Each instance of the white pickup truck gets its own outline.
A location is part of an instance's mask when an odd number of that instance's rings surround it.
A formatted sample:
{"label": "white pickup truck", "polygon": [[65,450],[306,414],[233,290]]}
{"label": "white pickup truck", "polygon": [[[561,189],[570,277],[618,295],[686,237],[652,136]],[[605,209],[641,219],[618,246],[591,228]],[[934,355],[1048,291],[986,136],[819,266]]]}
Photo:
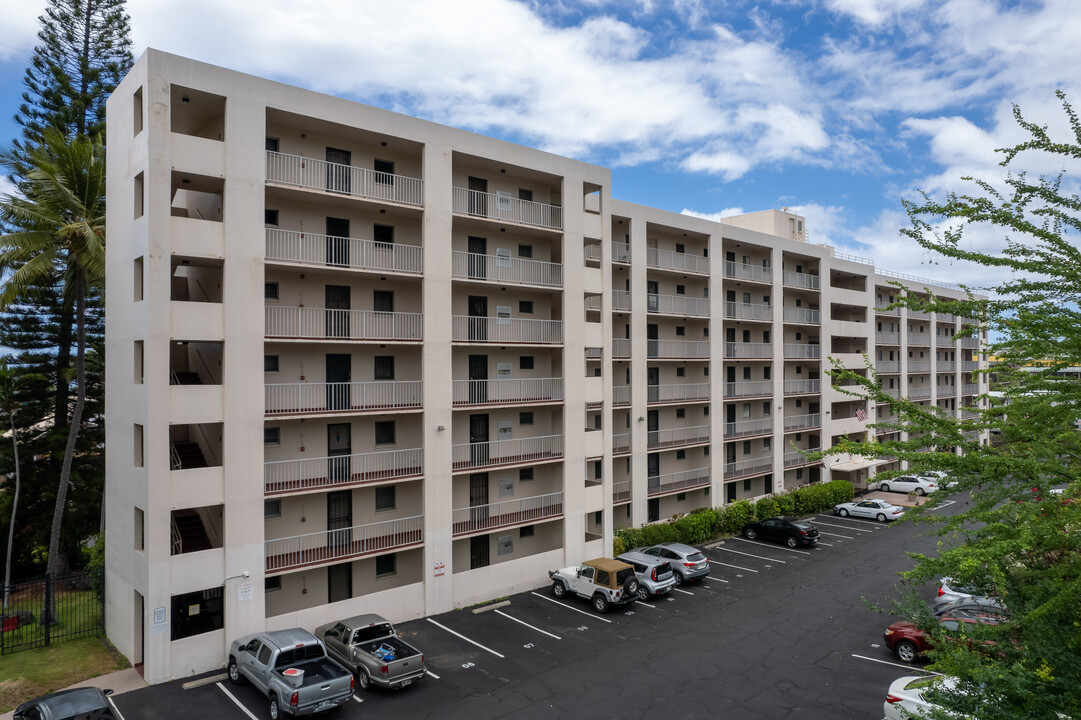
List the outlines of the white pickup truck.
{"label": "white pickup truck", "polygon": [[367,690],[373,685],[396,689],[405,687],[427,674],[423,654],[400,637],[389,621],[376,614],[366,614],[323,625],[316,629],[316,636],[324,642],[330,655],[356,674],[358,683],[362,689]]}

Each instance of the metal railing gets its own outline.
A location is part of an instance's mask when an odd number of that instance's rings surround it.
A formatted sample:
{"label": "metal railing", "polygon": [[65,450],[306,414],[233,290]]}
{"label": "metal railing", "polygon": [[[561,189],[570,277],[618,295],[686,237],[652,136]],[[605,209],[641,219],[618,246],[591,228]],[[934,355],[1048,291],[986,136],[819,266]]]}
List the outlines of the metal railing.
{"label": "metal railing", "polygon": [[423,206],[423,181],[419,179],[288,154],[267,151],[267,181],[280,184],[344,194],[356,197],[380,200],[416,206]]}
{"label": "metal railing", "polygon": [[961,290],[960,286],[952,283],[937,281],[892,271],[876,268],[876,274],[909,281],[933,287],[936,286]]}
{"label": "metal railing", "polygon": [[692,384],[677,384],[651,385],[647,386],[647,403],[686,402],[692,402],[710,399],[710,383],[694,383]]}
{"label": "metal railing", "polygon": [[910,360],[908,363],[908,372],[913,373],[926,373],[931,371],[931,362],[924,360]]}
{"label": "metal railing", "polygon": [[422,406],[423,381],[417,380],[388,381],[363,382],[314,382],[271,384],[265,385],[265,415],[296,415],[359,411],[416,409]]}
{"label": "metal railing", "polygon": [[875,311],[877,314],[896,317],[900,315],[900,307],[889,308],[888,305],[875,305]]}
{"label": "metal railing", "polygon": [[793,343],[784,343],[784,357],[787,358],[812,359],[821,357],[821,346],[817,344]]}
{"label": "metal railing", "polygon": [[725,424],[724,436],[726,440],[742,437],[772,433],[773,429],[773,422],[772,418],[762,418],[760,419],[729,422]]}
{"label": "metal railing", "polygon": [[708,466],[695,469],[649,477],[647,484],[647,495],[652,496],[681,491],[709,485],[711,481],[711,470]]}
{"label": "metal railing", "polygon": [[586,295],[584,304],[587,311],[600,311],[602,308],[602,296],[598,294],[594,294],[592,295]]}
{"label": "metal railing", "polygon": [[797,394],[813,394],[821,392],[821,379],[813,379],[809,380],[784,380],[784,395]]}
{"label": "metal railing", "polygon": [[955,323],[957,319],[957,315],[950,313],[936,313],[936,321],[944,323]]}
{"label": "metal railing", "polygon": [[978,338],[970,337],[963,337],[958,340],[957,343],[960,347],[965,348],[978,348],[980,345],[980,341]]}
{"label": "metal railing", "polygon": [[453,212],[502,221],[514,222],[526,225],[558,230],[563,228],[563,208],[559,206],[515,198],[509,194],[483,192],[461,187],[453,187]]}
{"label": "metal railing", "polygon": [[453,380],[452,401],[454,406],[494,404],[542,402],[559,401],[563,399],[563,378],[509,378],[503,379]]}
{"label": "metal railing", "polygon": [[[60,576],[47,574],[43,577],[13,582],[3,587],[3,606],[0,620],[3,630],[0,634],[0,654],[5,655],[35,648],[54,645],[58,642],[77,637],[100,635],[104,629],[105,588],[104,568]],[[32,712],[32,717],[42,717],[36,712]]]}
{"label": "metal railing", "polygon": [[767,457],[753,458],[725,464],[724,469],[724,477],[729,480],[749,476],[770,473],[773,468],[773,460],[771,456]]}
{"label": "metal railing", "polygon": [[399,243],[376,242],[357,238],[332,236],[271,228],[266,228],[265,259],[293,263],[382,272],[399,272],[419,274],[423,272],[423,247]]}
{"label": "metal railing", "polygon": [[772,321],[773,309],[771,305],[759,303],[741,303],[725,301],[725,317],[729,319],[759,320],[764,321]]}
{"label": "metal railing", "polygon": [[930,399],[931,391],[929,387],[925,387],[923,388],[912,388],[908,390],[907,397],[911,400],[919,400]]}
{"label": "metal railing", "polygon": [[908,312],[909,319],[914,320],[922,319],[925,320],[931,320],[931,313],[923,311],[913,310],[910,309]]}
{"label": "metal railing", "polygon": [[671,428],[649,431],[647,435],[647,445],[648,449],[673,448],[709,442],[711,426],[707,425]]}
{"label": "metal railing", "polygon": [[690,272],[709,275],[709,257],[652,248],[647,248],[647,258],[646,263],[647,267],[685,272]]}
{"label": "metal railing", "polygon": [[398,312],[378,312],[367,310],[344,310],[313,307],[288,307],[269,305],[265,307],[265,334],[266,338],[293,339],[397,341],[411,342],[423,340],[423,317],[422,313]]}
{"label": "metal railing", "polygon": [[771,396],[773,392],[773,384],[771,380],[764,381],[750,381],[730,382],[724,384],[724,394],[725,398],[749,397],[764,396]]}
{"label": "metal railing", "polygon": [[820,289],[820,277],[817,275],[813,275],[805,273],[785,270],[783,273],[783,285],[787,286],[811,289]]}
{"label": "metal railing", "polygon": [[618,454],[630,452],[631,444],[631,433],[629,432],[623,433],[613,434],[613,453]]}
{"label": "metal railing", "polygon": [[630,405],[631,401],[631,389],[629,385],[623,385],[619,386],[613,386],[613,406],[623,406]]}
{"label": "metal railing", "polygon": [[516,318],[482,317],[454,315],[452,319],[452,340],[460,342],[483,343],[518,343],[541,344],[561,344],[563,340],[563,323],[559,320]]}
{"label": "metal railing", "polygon": [[802,415],[788,416],[784,417],[784,432],[803,429],[821,427],[821,415],[818,413],[811,413]]}
{"label": "metal railing", "polygon": [[613,241],[611,245],[612,247],[612,263],[618,263],[629,264],[631,256],[630,253],[630,245],[627,243]]}
{"label": "metal railing", "polygon": [[630,340],[625,338],[612,338],[612,358],[629,358],[631,353],[630,350]]}
{"label": "metal railing", "polygon": [[901,332],[876,332],[875,339],[876,343],[881,344],[899,345],[901,340]]}
{"label": "metal railing", "polygon": [[327,530],[289,537],[266,540],[264,546],[266,572],[279,572],[299,567],[321,564],[348,558],[388,551],[423,542],[423,514],[410,517],[373,523],[356,525],[348,528]]}
{"label": "metal railing", "polygon": [[909,345],[913,345],[926,346],[931,344],[930,333],[909,332],[907,336],[907,341]]}
{"label": "metal railing", "polygon": [[628,502],[631,498],[631,481],[629,480],[616,482],[612,483],[613,495],[613,502],[615,503]]}
{"label": "metal railing", "polygon": [[731,342],[724,343],[724,357],[727,359],[743,359],[772,358],[773,350],[773,345],[770,343],[757,343],[743,342],[739,343]]}
{"label": "metal railing", "polygon": [[648,340],[647,341],[647,358],[681,359],[686,358],[710,358],[710,343],[706,341],[649,340]]}
{"label": "metal railing", "polygon": [[631,311],[631,299],[629,291],[617,290],[612,290],[612,306],[613,310]]}
{"label": "metal railing", "polygon": [[724,266],[725,276],[729,278],[739,279],[767,283],[772,282],[772,269],[769,267],[764,267],[730,261],[725,261]]}
{"label": "metal railing", "polygon": [[667,295],[652,293],[647,293],[647,312],[670,314],[688,317],[710,317],[710,301],[706,299],[689,297],[685,295]]}
{"label": "metal railing", "polygon": [[600,262],[602,252],[600,243],[592,243],[584,245],[584,259],[588,262]]}
{"label": "metal railing", "polygon": [[880,373],[899,373],[901,365],[900,361],[877,361],[876,359],[874,366],[876,371]]}
{"label": "metal railing", "polygon": [[418,476],[423,473],[424,448],[410,448],[373,452],[264,462],[264,492],[269,495],[330,488],[341,485],[383,481]]}
{"label": "metal railing", "polygon": [[515,439],[455,444],[452,448],[453,469],[480,468],[501,465],[540,461],[561,458],[563,454],[563,435],[549,435]]}
{"label": "metal railing", "polygon": [[966,383],[962,385],[962,395],[974,395],[979,394],[979,385]]}
{"label": "metal railing", "polygon": [[961,370],[968,372],[974,371],[979,369],[979,361],[961,361]]}
{"label": "metal railing", "polygon": [[550,287],[562,287],[563,281],[562,265],[557,263],[505,256],[455,251],[452,254],[452,276],[457,279],[482,280],[501,283]]}
{"label": "metal railing", "polygon": [[561,516],[563,512],[563,492],[556,492],[543,495],[453,509],[453,535],[461,535],[486,530],[530,523]]}
{"label": "metal railing", "polygon": [[[801,465],[810,464],[812,461],[807,460],[803,452],[795,451],[790,451],[785,453],[784,458],[784,467],[787,468]],[[817,452],[821,450],[821,447],[816,447],[812,448],[806,448],[804,452]],[[820,460],[813,462],[822,462]]]}
{"label": "metal railing", "polygon": [[820,311],[816,309],[787,306],[783,308],[783,322],[805,324],[820,324]]}
{"label": "metal railing", "polygon": [[936,370],[939,372],[952,372],[957,369],[957,365],[956,361],[940,361],[942,360],[936,362]]}
{"label": "metal railing", "polygon": [[895,388],[880,388],[881,392],[885,394],[894,399],[899,399],[901,394],[899,389]]}
{"label": "metal railing", "polygon": [[955,397],[957,394],[957,390],[956,386],[937,386],[936,393],[937,397],[942,398]]}
{"label": "metal railing", "polygon": [[585,356],[587,360],[599,360],[603,359],[603,347],[585,347]]}
{"label": "metal railing", "polygon": [[874,261],[870,259],[861,256],[857,256],[845,253],[838,252],[834,252],[832,256],[838,259],[874,266]]}

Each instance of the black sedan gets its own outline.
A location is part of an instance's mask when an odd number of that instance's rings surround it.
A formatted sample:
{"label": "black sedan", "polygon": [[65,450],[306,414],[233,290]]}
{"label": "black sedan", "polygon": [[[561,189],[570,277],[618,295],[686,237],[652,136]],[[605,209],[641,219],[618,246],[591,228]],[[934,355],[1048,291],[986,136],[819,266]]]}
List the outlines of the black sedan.
{"label": "black sedan", "polygon": [[118,717],[107,697],[113,690],[104,690],[94,687],[86,687],[58,691],[21,704],[15,710],[13,716],[16,720],[69,720],[91,718],[95,720],[113,720]]}
{"label": "black sedan", "polygon": [[742,533],[748,539],[761,539],[784,543],[791,548],[799,546],[809,546],[819,542],[819,530],[809,523],[790,517],[776,517],[759,521],[744,526]]}

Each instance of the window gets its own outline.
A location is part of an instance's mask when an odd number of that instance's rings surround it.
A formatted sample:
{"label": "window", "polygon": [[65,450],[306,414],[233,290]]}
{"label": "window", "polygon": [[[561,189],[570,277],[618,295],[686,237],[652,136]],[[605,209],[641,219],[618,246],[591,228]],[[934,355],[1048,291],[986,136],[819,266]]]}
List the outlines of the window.
{"label": "window", "polygon": [[524,201],[533,202],[533,192],[531,189],[519,188],[518,193],[518,199]]}
{"label": "window", "polygon": [[795,335],[795,339],[796,341],[800,341],[802,340],[802,336],[801,332],[796,332]]}
{"label": "window", "polygon": [[709,337],[709,328],[704,326],[703,331],[703,337]]}
{"label": "window", "polygon": [[768,402],[763,402],[763,416],[770,416],[771,403],[767,401]]}
{"label": "window", "polygon": [[742,418],[749,418],[751,413],[750,404],[745,402],[742,406]]}
{"label": "window", "polygon": [[266,137],[265,143],[265,147],[266,151],[273,152],[279,152],[279,139],[274,137]]}
{"label": "window", "polygon": [[389,184],[393,184],[394,180],[393,176],[395,171],[395,163],[392,161],[374,159],[373,164],[373,169],[375,173],[375,181],[378,183]]}
{"label": "window", "polygon": [[281,503],[280,499],[276,499],[272,500],[264,500],[264,518],[276,518],[281,517]]}
{"label": "window", "polygon": [[603,511],[597,510],[594,514],[594,524],[598,526],[602,525],[603,521]]}
{"label": "window", "polygon": [[771,449],[771,439],[769,438],[764,438],[763,441],[763,450],[766,451],[770,451]]}
{"label": "window", "polygon": [[264,209],[264,222],[266,225],[277,226],[279,225],[279,209]]}
{"label": "window", "polygon": [[136,136],[143,130],[143,95],[142,86],[135,91],[133,98],[133,135]]}
{"label": "window", "polygon": [[677,408],[675,412],[676,412],[676,417],[677,419],[681,419],[685,417],[685,408]]}
{"label": "window", "polygon": [[133,260],[133,295],[135,303],[144,299],[144,261],[142,256]]}
{"label": "window", "polygon": [[264,582],[264,589],[265,593],[280,592],[282,588],[282,576],[265,577]]}
{"label": "window", "polygon": [[764,330],[763,333],[763,338],[762,342],[765,343],[770,343],[770,331],[768,330]]}
{"label": "window", "polygon": [[375,572],[377,578],[396,574],[396,554],[381,555],[376,557]]}
{"label": "window", "polygon": [[593,475],[594,479],[599,480],[603,479],[603,465],[601,461],[595,461],[591,463],[593,468]]}
{"label": "window", "polygon": [[140,340],[136,340],[133,347],[134,375],[134,384],[144,384],[144,341]]}
{"label": "window", "polygon": [[686,368],[684,367],[677,367],[676,370],[676,376],[679,377],[685,377],[685,372]]}
{"label": "window", "polygon": [[685,293],[685,286],[683,285],[677,284],[676,287],[676,294],[679,295],[684,295]]}
{"label": "window", "polygon": [[686,458],[686,451],[684,450],[677,450],[676,453],[676,459],[679,460],[685,460]]}
{"label": "window", "polygon": [[708,445],[703,447],[703,452],[704,456],[709,456],[710,454],[710,448]]}
{"label": "window", "polygon": [[519,529],[519,538],[521,539],[529,537],[533,537],[535,532],[533,525],[524,526]]}
{"label": "window", "polygon": [[275,300],[279,300],[279,284],[276,282],[266,282],[264,285],[264,299]]}
{"label": "window", "polygon": [[681,253],[681,254],[685,252],[685,245],[680,243],[676,243],[675,246],[675,252],[677,253]]}
{"label": "window", "polygon": [[746,478],[743,482],[743,489],[746,493],[747,492],[751,491],[751,480],[750,478]]}
{"label": "window", "polygon": [[710,410],[709,405],[705,405],[703,408],[703,416],[709,416],[710,412]]}
{"label": "window", "polygon": [[389,313],[394,311],[394,303],[393,301],[394,293],[390,291],[375,290],[373,293],[373,310],[376,312],[385,312]]}
{"label": "window", "polygon": [[395,376],[394,361],[394,356],[374,356],[374,380],[394,380]]}
{"label": "window", "polygon": [[393,444],[396,442],[395,437],[395,421],[378,421],[374,423],[375,439],[375,445],[382,445]]}
{"label": "window", "polygon": [[751,369],[748,365],[743,368],[743,380],[751,380]]}
{"label": "window", "polygon": [[264,355],[264,372],[269,373],[275,373],[279,372],[279,356],[275,355]]}
{"label": "window", "polygon": [[763,368],[763,380],[771,380],[771,369],[768,365]]}
{"label": "window", "polygon": [[134,207],[134,219],[140,218],[144,213],[144,173],[139,173],[134,179],[133,195]]}
{"label": "window", "polygon": [[686,498],[686,493],[677,493],[676,498],[676,502],[681,502],[685,500]]}
{"label": "window", "polygon": [[532,411],[527,412],[519,412],[519,425],[524,426],[529,426],[533,425],[534,420]]}
{"label": "window", "polygon": [[264,446],[269,447],[276,447],[281,445],[281,427],[264,427]]}
{"label": "window", "polygon": [[134,461],[134,467],[143,467],[144,463],[144,427],[140,424],[134,424],[133,429]]}
{"label": "window", "polygon": [[144,511],[136,506],[134,509],[134,537],[133,548],[137,551],[144,551],[144,546],[145,530]]}
{"label": "window", "polygon": [[675,331],[676,336],[685,336],[685,327],[683,326],[676,326]]}
{"label": "window", "polygon": [[224,627],[223,588],[220,586],[212,588],[171,596],[171,640],[177,640],[221,629]]}
{"label": "window", "polygon": [[534,310],[534,305],[533,301],[519,300],[519,314],[533,314]]}
{"label": "window", "polygon": [[797,408],[801,408],[802,406],[802,399],[797,398],[795,401],[795,407]]}
{"label": "window", "polygon": [[534,477],[534,468],[523,468],[519,470],[519,482],[533,481]]}
{"label": "window", "polygon": [[396,502],[396,487],[393,485],[381,486],[375,488],[375,511],[395,510]]}
{"label": "window", "polygon": [[751,452],[751,445],[750,441],[743,441],[743,455],[749,455]]}
{"label": "window", "polygon": [[373,239],[377,248],[384,249],[388,246],[394,244],[394,226],[388,225],[375,224],[373,227]]}
{"label": "window", "polygon": [[520,356],[519,365],[519,370],[534,370],[534,356]]}
{"label": "window", "polygon": [[709,367],[707,366],[703,368],[703,376],[708,378],[709,374]]}
{"label": "window", "polygon": [[526,244],[518,244],[518,256],[521,258],[533,258],[533,249],[532,245]]}

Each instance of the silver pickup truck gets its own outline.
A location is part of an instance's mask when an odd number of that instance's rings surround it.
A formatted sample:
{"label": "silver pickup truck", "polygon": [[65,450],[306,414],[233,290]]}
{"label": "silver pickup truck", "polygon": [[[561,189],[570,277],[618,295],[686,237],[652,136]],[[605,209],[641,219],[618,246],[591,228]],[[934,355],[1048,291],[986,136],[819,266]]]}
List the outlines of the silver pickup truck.
{"label": "silver pickup truck", "polygon": [[400,638],[390,622],[375,614],[367,614],[320,626],[316,631],[316,636],[325,643],[329,655],[356,673],[358,685],[366,691],[373,685],[397,689],[407,686],[424,675],[426,671],[423,654],[414,647]]}
{"label": "silver pickup truck", "polygon": [[323,643],[305,630],[291,629],[254,634],[235,640],[231,645],[228,661],[228,678],[237,685],[249,681],[267,697],[271,720],[278,720],[281,714],[303,716],[334,709],[348,701],[352,694],[354,679],[349,671],[327,656]]}

